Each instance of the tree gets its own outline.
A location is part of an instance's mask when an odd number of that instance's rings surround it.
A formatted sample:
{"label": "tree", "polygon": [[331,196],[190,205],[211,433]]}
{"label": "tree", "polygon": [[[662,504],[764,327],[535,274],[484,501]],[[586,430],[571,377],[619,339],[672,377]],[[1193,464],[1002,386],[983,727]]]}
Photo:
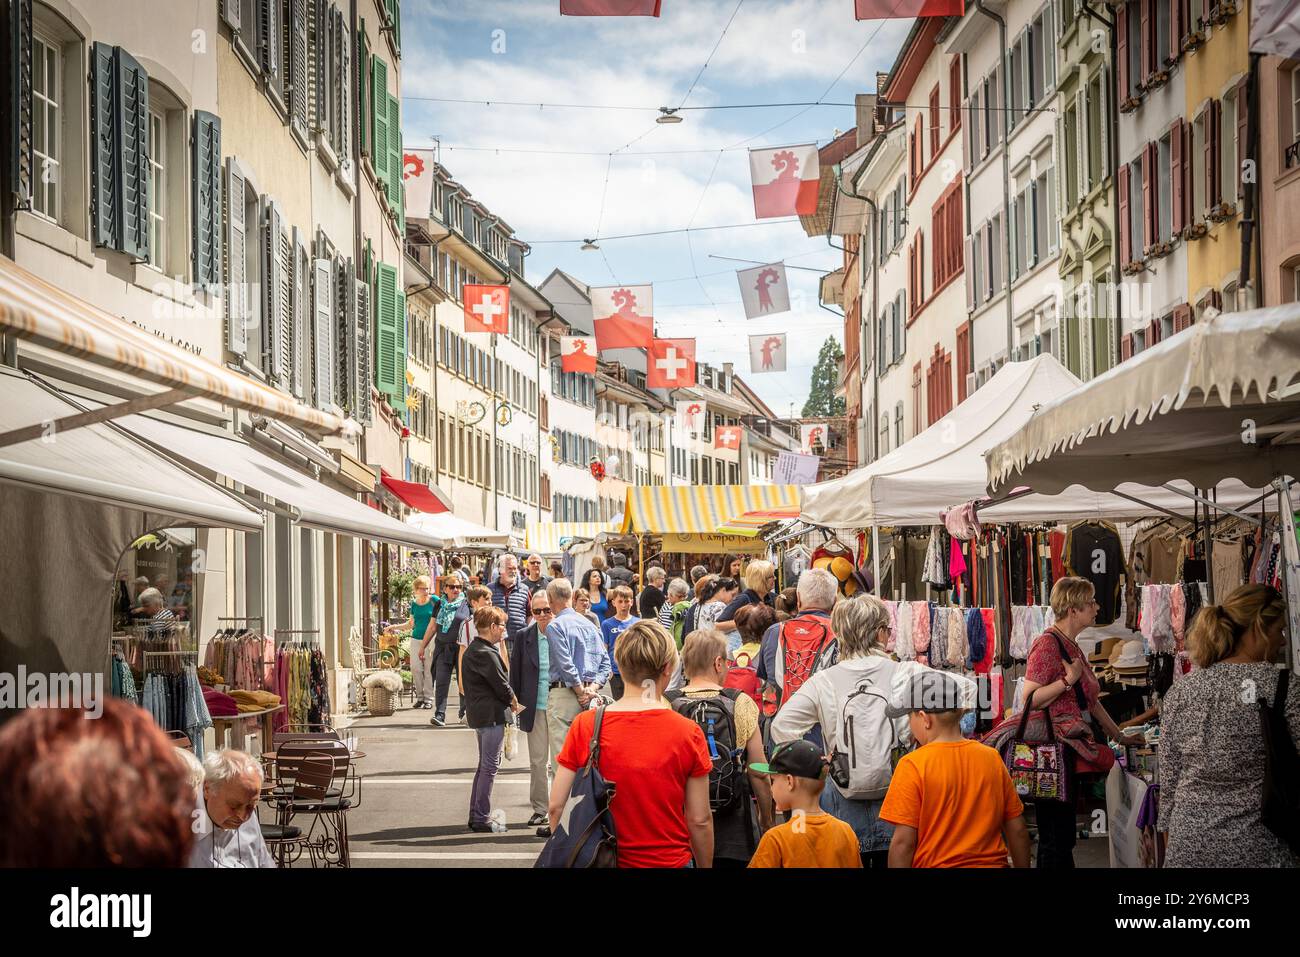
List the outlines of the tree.
{"label": "tree", "polygon": [[834,395],[839,379],[840,364],[844,355],[842,349],[833,336],[828,338],[821,348],[818,359],[811,376],[809,396],[802,410],[802,417],[815,417],[843,416],[847,410],[844,397]]}

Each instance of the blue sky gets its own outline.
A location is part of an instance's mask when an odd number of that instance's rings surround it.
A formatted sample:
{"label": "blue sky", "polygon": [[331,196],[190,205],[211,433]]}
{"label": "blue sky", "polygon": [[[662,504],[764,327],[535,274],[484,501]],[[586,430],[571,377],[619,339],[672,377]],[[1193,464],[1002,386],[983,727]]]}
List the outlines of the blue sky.
{"label": "blue sky", "polygon": [[[875,92],[875,72],[889,70],[911,21],[853,21],[853,0],[742,0],[689,0],[664,0],[662,18],[560,18],[557,0],[403,0],[403,140],[407,147],[441,144],[440,160],[472,193],[534,247],[526,265],[529,280],[539,284],[557,265],[591,285],[653,282],[657,331],[663,337],[696,337],[700,361],[734,366],[778,414],[798,413],[807,393],[810,370],[827,335],[842,336],[842,319],[817,305],[817,272],[790,269],[792,312],[746,322],[734,271],[748,266],[711,255],[831,270],[842,258],[822,237],[807,238],[797,222],[601,242],[601,252],[581,252],[580,238],[754,222],[746,149],[817,141],[820,145],[854,124],[854,110],[847,106],[683,111],[683,124],[656,125],[657,106],[679,107],[714,46],[719,45],[684,105],[830,101],[847,105],[858,92]],[[747,335],[788,332],[791,360],[787,373],[750,375]],[[649,109],[598,110],[566,108],[558,104],[595,104]],[[545,103],[547,107],[483,106],[485,100]]]}

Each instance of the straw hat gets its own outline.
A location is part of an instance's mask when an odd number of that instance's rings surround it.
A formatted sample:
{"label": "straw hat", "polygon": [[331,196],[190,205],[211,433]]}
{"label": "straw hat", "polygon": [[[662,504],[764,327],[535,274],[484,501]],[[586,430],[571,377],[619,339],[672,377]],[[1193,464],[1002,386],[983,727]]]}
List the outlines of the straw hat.
{"label": "straw hat", "polygon": [[1111,669],[1120,673],[1144,673],[1147,669],[1147,658],[1143,643],[1140,639],[1136,639],[1123,642],[1112,649],[1109,661]]}
{"label": "straw hat", "polygon": [[1094,652],[1088,656],[1088,662],[1103,665],[1109,662],[1113,650],[1124,641],[1122,638],[1115,637],[1105,639],[1099,642]]}

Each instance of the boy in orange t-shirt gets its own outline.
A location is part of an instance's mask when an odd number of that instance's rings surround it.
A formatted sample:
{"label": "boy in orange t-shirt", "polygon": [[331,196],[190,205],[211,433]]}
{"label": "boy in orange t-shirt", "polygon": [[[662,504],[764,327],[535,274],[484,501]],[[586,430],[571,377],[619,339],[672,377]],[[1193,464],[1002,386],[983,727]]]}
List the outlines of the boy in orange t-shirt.
{"label": "boy in orange t-shirt", "polygon": [[1020,801],[1000,754],[992,748],[961,736],[960,723],[962,713],[974,706],[974,683],[965,678],[962,685],[952,676],[929,669],[911,676],[901,690],[901,697],[885,711],[892,718],[906,715],[919,748],[903,757],[895,770],[879,816],[896,826],[889,852],[889,867],[1007,867],[1008,847],[1015,867],[1029,867],[1030,843]]}
{"label": "boy in orange t-shirt", "polygon": [[804,739],[777,745],[768,764],[750,764],[750,771],[768,776],[777,810],[793,812],[790,820],[766,832],[749,864],[749,868],[861,868],[858,837],[851,826],[821,810],[820,799],[827,767],[825,758],[819,748]]}

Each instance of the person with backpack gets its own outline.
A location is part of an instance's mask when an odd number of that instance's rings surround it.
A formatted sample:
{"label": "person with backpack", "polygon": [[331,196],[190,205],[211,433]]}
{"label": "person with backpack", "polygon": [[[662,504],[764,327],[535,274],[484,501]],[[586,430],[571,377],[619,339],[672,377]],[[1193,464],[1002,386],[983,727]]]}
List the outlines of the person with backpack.
{"label": "person with backpack", "polygon": [[[740,690],[722,686],[727,672],[726,640],[718,631],[698,630],[688,637],[681,654],[686,683],[680,690],[666,692],[664,696],[674,710],[695,722],[705,733],[713,769],[710,774],[710,804],[714,817],[714,867],[745,867],[755,851],[759,837],[773,825],[773,805],[770,787],[764,775],[746,771],[749,764],[762,764],[766,759],[759,727],[759,706]],[[757,823],[750,795],[757,802]]]}
{"label": "person with backpack", "polygon": [[[762,635],[775,621],[775,613],[768,605],[748,605],[737,613],[736,622],[742,643],[729,658],[729,665],[723,681],[723,687],[737,689],[745,693],[761,708],[763,684],[757,673],[757,664]],[[760,712],[760,729],[763,727]]]}
{"label": "person with backpack", "polygon": [[[880,818],[880,810],[891,781],[895,762],[913,742],[907,718],[890,718],[886,711],[895,698],[894,684],[908,668],[888,656],[884,650],[889,628],[889,614],[883,603],[872,595],[860,595],[836,604],[829,623],[837,639],[839,662],[812,671],[784,701],[769,725],[773,745],[804,737],[816,725],[820,725],[826,754],[830,756],[831,782],[821,794],[821,808],[853,827],[857,834],[863,867],[886,868],[894,827]],[[834,579],[828,571],[813,569],[802,574],[799,584],[801,607],[806,604],[805,586],[824,577]]]}
{"label": "person with backpack", "polygon": [[756,668],[757,675],[764,683],[764,716],[771,719],[817,668],[833,663],[838,652],[831,617],[838,595],[838,582],[831,573],[822,569],[810,569],[802,575],[797,588],[799,611],[794,617],[771,626],[764,635]]}

